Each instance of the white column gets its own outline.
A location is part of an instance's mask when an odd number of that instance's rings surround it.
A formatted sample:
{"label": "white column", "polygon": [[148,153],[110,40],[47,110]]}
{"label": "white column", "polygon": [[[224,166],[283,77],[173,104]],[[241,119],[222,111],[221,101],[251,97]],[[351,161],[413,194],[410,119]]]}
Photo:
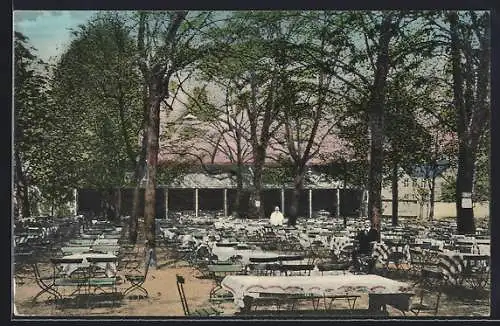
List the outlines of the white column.
{"label": "white column", "polygon": [[75,188],[73,192],[74,196],[74,203],[73,207],[74,211],[74,215],[76,216],[78,212],[78,192],[76,188]]}
{"label": "white column", "polygon": [[198,217],[199,203],[198,192],[198,188],[195,188],[195,216]]}
{"label": "white column", "polygon": [[223,190],[224,212],[224,216],[227,217],[228,215],[228,211],[227,194],[227,190],[225,187]]}
{"label": "white column", "polygon": [[285,213],[285,189],[283,188],[281,188],[281,211],[284,215]]}
{"label": "white column", "polygon": [[365,203],[366,207],[365,205],[366,208],[365,213],[366,213],[365,217],[369,217],[370,215],[369,211],[368,213],[369,205],[369,192],[370,191],[366,190],[366,205]]}
{"label": "white column", "polygon": [[312,218],[312,189],[309,189],[309,218]]}
{"label": "white column", "polygon": [[340,188],[337,187],[336,192],[336,205],[337,203],[336,210],[336,217],[339,217],[340,215]]}
{"label": "white column", "polygon": [[168,219],[169,208],[169,204],[168,197],[169,193],[168,188],[166,188],[164,189],[165,205],[165,218]]}

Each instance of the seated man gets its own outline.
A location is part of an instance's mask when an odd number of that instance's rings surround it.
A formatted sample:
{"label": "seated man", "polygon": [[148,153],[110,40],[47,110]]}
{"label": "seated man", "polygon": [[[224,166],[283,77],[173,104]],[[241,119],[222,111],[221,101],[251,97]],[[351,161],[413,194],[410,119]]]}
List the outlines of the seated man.
{"label": "seated man", "polygon": [[359,231],[355,239],[358,241],[358,247],[352,253],[352,257],[354,265],[357,271],[363,271],[368,273],[372,273],[375,266],[375,261],[372,256],[372,242],[378,240],[378,231],[372,227],[367,234],[365,231]]}
{"label": "seated man", "polygon": [[277,206],[276,206],[274,211],[271,215],[270,217],[270,221],[271,225],[275,226],[279,225],[283,225],[284,219],[284,218],[283,214],[279,211],[279,207]]}

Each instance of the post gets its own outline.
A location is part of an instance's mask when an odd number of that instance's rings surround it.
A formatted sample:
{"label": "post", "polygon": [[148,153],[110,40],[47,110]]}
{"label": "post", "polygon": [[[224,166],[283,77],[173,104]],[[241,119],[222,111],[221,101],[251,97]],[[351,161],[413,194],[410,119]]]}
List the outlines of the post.
{"label": "post", "polygon": [[116,209],[115,216],[117,219],[119,221],[122,215],[122,194],[121,187],[118,187],[117,190],[117,196]]}
{"label": "post", "polygon": [[336,192],[336,216],[337,218],[340,217],[340,189],[341,188],[337,187]]}
{"label": "post", "polygon": [[312,190],[310,187],[309,192],[309,218],[312,218]]}
{"label": "post", "polygon": [[283,186],[281,189],[281,210],[282,214],[285,214],[285,190]]}
{"label": "post", "polygon": [[74,206],[73,204],[74,214],[75,216],[78,215],[78,192],[76,188],[75,188],[73,192],[74,196]]}
{"label": "post", "polygon": [[226,217],[228,216],[228,212],[227,197],[227,188],[224,188],[223,190],[223,194],[224,210],[224,216]]}
{"label": "post", "polygon": [[168,188],[166,188],[164,189],[165,205],[165,219],[168,219],[169,208],[169,204],[168,197],[169,193]]}
{"label": "post", "polygon": [[198,188],[195,188],[195,216],[198,217],[199,202],[198,193]]}

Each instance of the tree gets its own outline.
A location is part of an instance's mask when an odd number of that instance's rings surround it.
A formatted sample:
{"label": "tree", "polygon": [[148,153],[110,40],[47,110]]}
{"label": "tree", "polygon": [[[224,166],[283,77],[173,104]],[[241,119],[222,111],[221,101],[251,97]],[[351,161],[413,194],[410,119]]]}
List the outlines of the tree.
{"label": "tree", "polygon": [[[213,164],[217,155],[221,154],[226,160],[235,166],[229,171],[236,178],[236,194],[233,206],[233,211],[235,216],[244,216],[247,214],[242,209],[241,201],[243,193],[245,166],[249,161],[251,157],[251,150],[249,142],[248,128],[249,124],[248,118],[243,111],[236,106],[235,85],[227,75],[221,73],[217,75],[208,74],[204,78],[215,83],[222,89],[217,90],[225,93],[223,103],[218,106],[209,100],[206,88],[207,84],[202,88],[194,87],[192,96],[188,92],[184,92],[189,96],[188,111],[198,116],[205,125],[204,130],[198,134],[196,143],[189,143],[190,150],[188,150],[193,156],[195,151],[210,158],[210,163]],[[200,62],[203,75],[203,65],[207,63]],[[203,166],[203,160],[201,157],[200,160]]]}
{"label": "tree", "polygon": [[76,125],[62,124],[66,127],[61,129],[73,136],[65,141],[66,146],[70,145],[75,148],[71,156],[76,157],[74,174],[80,178],[73,185],[99,189],[103,195],[102,209],[100,213],[108,215],[113,211],[111,218],[118,218],[120,200],[119,189],[125,182],[125,174],[135,166],[138,149],[133,139],[138,134],[141,113],[138,75],[132,58],[135,51],[135,46],[127,28],[123,17],[115,13],[103,13],[96,16],[72,32],[73,38],[68,48],[57,64],[52,84],[52,94],[58,111],[66,113],[66,118],[71,117]]}
{"label": "tree", "polygon": [[14,40],[14,102],[15,117],[14,134],[14,184],[18,215],[25,218],[31,216],[32,199],[30,200],[30,189],[39,182],[43,181],[45,171],[42,157],[44,133],[49,122],[44,117],[48,101],[45,90],[46,77],[43,72],[44,63],[33,54],[36,50],[29,43],[29,39],[21,33],[15,31]]}
{"label": "tree", "polygon": [[326,70],[326,62],[328,58],[338,56],[344,49],[346,34],[343,28],[342,15],[325,12],[305,12],[298,16],[286,17],[289,25],[308,27],[289,31],[289,38],[281,49],[281,60],[286,61],[289,67],[282,75],[283,85],[280,99],[282,128],[275,134],[271,148],[280,153],[277,160],[282,163],[286,159],[292,175],[294,187],[289,212],[289,224],[295,225],[297,217],[300,193],[303,188],[308,164],[314,157],[319,156],[325,157],[330,154],[324,145],[326,140],[332,133],[337,124],[341,111],[344,106],[338,98],[335,83],[331,70],[335,70],[335,64],[331,65]]}
{"label": "tree", "polygon": [[450,58],[452,66],[453,86],[453,102],[456,112],[457,130],[459,146],[458,151],[458,163],[456,187],[457,228],[458,234],[475,234],[474,218],[472,205],[462,205],[463,198],[469,198],[473,191],[474,173],[478,146],[483,135],[488,126],[489,112],[490,48],[490,17],[488,11],[477,13],[473,11],[461,14],[455,11],[451,11],[446,14],[450,25]]}
{"label": "tree", "polygon": [[399,197],[398,182],[401,175],[405,172],[412,175],[415,167],[423,164],[427,164],[426,160],[428,151],[431,146],[431,136],[429,131],[423,124],[428,120],[421,118],[419,111],[414,109],[420,107],[424,101],[429,101],[430,95],[427,88],[416,87],[415,84],[419,79],[420,72],[416,70],[423,65],[413,65],[414,71],[407,68],[401,69],[399,74],[395,76],[389,81],[387,99],[387,105],[384,114],[384,133],[386,137],[384,149],[385,164],[384,165],[384,171],[391,183],[392,197],[392,225],[398,225],[398,202]]}
{"label": "tree", "polygon": [[266,158],[266,154],[269,143],[281,124],[278,116],[281,110],[280,101],[281,92],[284,86],[283,79],[287,64],[282,55],[282,51],[291,30],[284,17],[295,14],[287,12],[239,12],[233,14],[226,24],[219,27],[216,34],[221,48],[225,49],[219,65],[229,64],[231,79],[237,83],[237,97],[236,108],[243,111],[249,122],[249,141],[252,151],[252,167],[251,171],[253,183],[250,205],[250,216],[263,218],[263,208],[261,204],[262,174]]}
{"label": "tree", "polygon": [[[380,222],[382,211],[381,191],[384,157],[383,153],[384,141],[384,113],[386,104],[387,82],[390,68],[394,65],[397,55],[390,51],[391,40],[395,39],[401,32],[400,24],[405,16],[403,12],[388,11],[384,12],[372,12],[364,13],[354,12],[347,18],[351,23],[352,35],[348,45],[348,61],[340,64],[340,73],[334,73],[346,85],[351,87],[361,98],[361,102],[352,100],[354,106],[360,108],[359,112],[365,117],[368,123],[369,155],[368,194],[368,212],[372,227],[380,231]],[[402,49],[400,54],[403,58],[406,49]],[[331,59],[338,62],[342,57]]]}
{"label": "tree", "polygon": [[144,95],[144,106],[147,117],[144,128],[143,139],[146,150],[146,180],[145,191],[144,230],[148,248],[154,249],[156,245],[155,240],[155,205],[157,178],[157,170],[159,147],[160,121],[160,110],[163,103],[168,109],[172,109],[165,100],[170,98],[170,81],[173,74],[185,68],[212,50],[203,39],[203,30],[212,24],[212,14],[208,12],[194,13],[189,17],[187,11],[163,12],[147,12],[139,11],[138,49],[137,62],[143,78],[145,92],[147,86],[147,97]]}

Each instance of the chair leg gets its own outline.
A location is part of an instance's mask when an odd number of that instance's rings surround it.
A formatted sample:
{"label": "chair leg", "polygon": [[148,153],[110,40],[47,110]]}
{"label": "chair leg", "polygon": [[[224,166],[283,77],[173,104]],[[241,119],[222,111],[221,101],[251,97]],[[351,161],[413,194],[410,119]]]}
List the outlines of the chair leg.
{"label": "chair leg", "polygon": [[134,284],[133,284],[128,288],[124,291],[123,295],[125,296],[130,293],[136,290],[141,292],[146,296],[144,297],[148,297],[148,293],[146,289],[143,287],[142,286],[143,283],[136,283]]}

